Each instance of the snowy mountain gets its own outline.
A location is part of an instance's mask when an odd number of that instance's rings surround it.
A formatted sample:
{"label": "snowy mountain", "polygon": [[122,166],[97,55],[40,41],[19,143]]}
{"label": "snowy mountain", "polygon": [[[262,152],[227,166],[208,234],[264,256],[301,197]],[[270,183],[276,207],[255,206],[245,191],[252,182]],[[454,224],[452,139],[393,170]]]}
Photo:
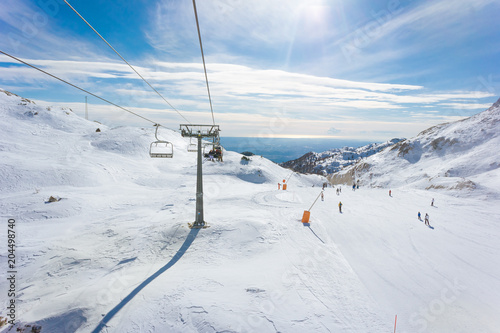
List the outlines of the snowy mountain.
{"label": "snowy mountain", "polygon": [[498,149],[500,145],[500,99],[487,110],[468,118],[457,122],[442,124],[428,129],[413,138],[399,142],[392,147],[387,148],[379,153],[361,161],[332,176],[331,180],[335,183],[351,183],[351,179],[359,179],[362,184],[377,187],[393,187],[408,186],[425,189],[456,189],[465,191],[480,190],[484,193],[495,193],[497,184],[500,179],[500,153]]}
{"label": "snowy mountain", "polygon": [[[459,190],[429,191],[408,186],[392,188],[393,196],[387,196],[387,188],[361,187],[356,191],[325,189],[323,201],[318,199],[324,176],[291,174],[286,191],[276,189],[278,184],[292,172],[264,158],[253,156],[246,162],[240,154],[226,151],[223,163],[203,162],[205,219],[211,228],[196,230],[187,228],[195,215],[196,155],[186,151],[190,142],[175,131],[162,128],[159,136],[174,144],[173,159],[151,159],[147,152],[154,135],[153,128],[110,127],[80,118],[68,109],[46,107],[0,90],[0,267],[0,332],[33,331],[34,324],[42,333],[231,332],[393,332],[397,314],[397,332],[497,332],[499,325],[500,291],[499,196],[455,197]],[[448,125],[427,133],[429,139],[442,137],[446,128],[458,141],[487,143],[493,129],[460,136],[462,125]],[[491,190],[499,193],[498,168],[488,170]],[[396,172],[392,178],[402,184],[411,177],[413,170]],[[474,174],[492,159],[456,171]],[[430,214],[430,228],[417,219],[417,211]],[[483,116],[475,120],[476,125],[487,128],[494,119]],[[311,211],[310,224],[300,223],[305,209]],[[417,145],[400,159],[417,156]],[[399,151],[402,145],[367,158]],[[15,316],[15,326],[1,324]],[[14,250],[7,244],[14,231]],[[437,140],[443,148],[452,141]],[[337,208],[342,201],[342,214]]]}
{"label": "snowy mountain", "polygon": [[398,139],[396,138],[384,143],[375,143],[356,148],[350,147],[337,148],[322,152],[323,153],[310,152],[297,159],[280,163],[281,166],[288,168],[296,172],[307,174],[316,174],[325,176],[339,171],[346,167],[355,163],[359,160],[372,155],[404,139]]}

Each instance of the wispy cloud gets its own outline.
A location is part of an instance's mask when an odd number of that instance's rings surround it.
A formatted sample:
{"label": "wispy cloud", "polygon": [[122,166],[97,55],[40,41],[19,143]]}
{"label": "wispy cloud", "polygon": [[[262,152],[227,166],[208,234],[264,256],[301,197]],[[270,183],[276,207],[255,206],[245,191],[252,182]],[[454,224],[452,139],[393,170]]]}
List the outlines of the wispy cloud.
{"label": "wispy cloud", "polygon": [[[497,69],[468,67],[469,75],[460,70],[472,62],[454,63],[447,48],[458,44],[480,58],[498,53],[498,43],[491,45],[487,51],[467,48],[468,42],[490,25],[472,19],[490,8],[498,8],[498,0],[416,1],[388,1],[386,6],[365,0],[359,2],[343,1],[278,0],[274,1],[215,0],[197,2],[216,120],[230,129],[224,135],[246,135],[259,134],[262,128],[269,130],[276,120],[287,122],[286,130],[269,131],[274,136],[307,135],[379,135],[384,132],[399,133],[406,130],[416,133],[435,123],[460,118],[485,109],[496,92]],[[52,8],[42,1],[5,0],[0,3],[0,48],[50,72],[111,100],[173,123],[177,115],[95,36],[81,27],[72,30],[74,16],[66,18],[69,9],[54,0]],[[141,47],[125,55],[142,75],[178,109],[190,118],[209,119],[209,108],[192,5],[190,1],[158,0],[145,7],[147,23],[120,34],[120,29],[111,29],[125,46],[137,38],[149,49],[145,53]],[[0,84],[34,92],[43,87],[54,100],[62,100],[61,84],[40,73],[0,56]],[[488,77],[486,84],[477,81],[477,77]],[[98,106],[111,115],[113,108]],[[352,59],[346,56],[344,46],[352,53]],[[118,22],[128,17],[113,17]],[[71,92],[63,96],[71,101]],[[132,30],[136,35],[127,35]]]}
{"label": "wispy cloud", "polygon": [[[287,132],[278,134],[286,136],[299,127],[298,123],[307,124],[311,128],[321,126],[324,135],[334,135],[330,128],[338,128],[339,121],[349,124],[360,122],[364,126],[370,122],[388,124],[406,123],[402,111],[413,108],[417,105],[429,105],[435,108],[418,113],[410,113],[408,119],[413,119],[411,127],[416,126],[415,118],[428,123],[453,118],[434,113],[437,108],[449,108],[458,105],[470,105],[470,109],[484,107],[479,101],[483,98],[493,96],[488,92],[445,91],[438,93],[429,93],[422,86],[351,81],[288,72],[280,70],[263,70],[240,65],[218,63],[209,65],[209,71],[216,118],[231,128],[243,126],[247,135],[275,117],[276,110],[286,110],[286,118],[290,126]],[[126,107],[133,107],[154,116],[165,117],[169,114],[175,115],[156,95],[144,87],[140,79],[124,64],[112,62],[65,61],[28,59],[28,61],[72,82],[80,82],[85,86],[95,87],[95,81],[100,82],[99,94],[124,103]],[[209,112],[201,64],[158,62],[151,67],[138,65],[138,70],[156,86],[174,105],[191,119],[195,117],[208,118]],[[34,76],[41,80],[53,80],[46,77],[42,77],[31,69],[15,65],[7,57],[0,57],[0,75],[7,81],[28,80]],[[331,124],[327,128],[319,123]],[[315,131],[311,129],[309,135],[314,135]]]}
{"label": "wispy cloud", "polygon": [[[403,36],[414,33],[423,39],[419,44],[429,46],[429,39],[436,41],[457,42],[467,36],[474,34],[474,30],[464,18],[490,4],[498,4],[497,0],[455,0],[451,6],[448,0],[438,0],[436,1],[426,1],[418,3],[414,6],[398,2],[389,2],[387,8],[379,12],[372,12],[372,20],[357,28],[336,42],[337,45],[343,45],[344,55],[349,56],[361,51],[371,45],[388,38],[392,39],[396,36]],[[454,38],[449,38],[449,30],[454,30]]]}
{"label": "wispy cloud", "polygon": [[99,55],[94,44],[74,35],[71,31],[61,29],[55,24],[62,16],[67,15],[67,7],[62,2],[54,1],[43,1],[33,2],[22,0],[2,0],[0,3],[0,33],[1,47],[3,51],[10,52],[22,57],[25,56],[42,59],[82,59],[86,58],[97,59],[105,59],[105,57]]}
{"label": "wispy cloud", "polygon": [[[289,1],[272,1],[256,0],[251,2],[240,0],[218,0],[199,2],[197,6],[203,33],[207,36],[209,41],[238,40],[243,44],[256,41],[271,44],[278,40],[290,39],[291,23],[296,8],[302,1],[293,0]],[[166,49],[174,49],[187,43],[191,43],[197,46],[197,36],[192,4],[188,1],[184,2],[165,0],[158,2],[151,14],[153,18],[151,27],[147,32],[151,42],[157,46],[161,46]]]}

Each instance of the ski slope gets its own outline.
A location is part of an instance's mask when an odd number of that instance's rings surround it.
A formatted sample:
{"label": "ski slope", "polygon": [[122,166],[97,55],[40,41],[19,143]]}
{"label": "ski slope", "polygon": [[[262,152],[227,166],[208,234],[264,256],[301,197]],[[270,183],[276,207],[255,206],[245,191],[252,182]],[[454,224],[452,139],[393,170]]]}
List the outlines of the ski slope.
{"label": "ski slope", "polygon": [[[325,179],[319,176],[291,175],[287,191],[277,191],[277,184],[291,172],[263,158],[254,155],[248,164],[242,163],[240,154],[226,151],[223,163],[204,162],[204,189],[205,219],[211,228],[192,231],[186,225],[194,220],[196,155],[186,151],[189,141],[173,131],[163,129],[162,135],[174,144],[174,159],[151,159],[148,155],[149,142],[154,139],[153,128],[111,128],[82,119],[68,110],[43,107],[0,91],[0,210],[3,222],[12,217],[16,220],[17,292],[17,327],[35,324],[42,326],[42,332],[392,332],[397,314],[397,332],[497,332],[500,324],[497,314],[500,304],[499,219],[498,196],[458,196],[452,191],[431,192],[406,186],[391,188],[392,196],[388,196],[388,188],[361,188],[355,191],[344,185],[339,196],[331,186],[325,190],[325,201],[318,200],[311,210],[311,224],[300,223],[303,211],[309,208],[320,192]],[[6,228],[2,228],[0,245],[2,273],[6,271]],[[7,281],[2,274],[0,281],[1,307],[7,309]],[[417,219],[417,211],[430,214],[431,229]],[[60,198],[57,202],[47,203],[49,196]],[[337,203],[343,202],[343,214],[339,213]]]}

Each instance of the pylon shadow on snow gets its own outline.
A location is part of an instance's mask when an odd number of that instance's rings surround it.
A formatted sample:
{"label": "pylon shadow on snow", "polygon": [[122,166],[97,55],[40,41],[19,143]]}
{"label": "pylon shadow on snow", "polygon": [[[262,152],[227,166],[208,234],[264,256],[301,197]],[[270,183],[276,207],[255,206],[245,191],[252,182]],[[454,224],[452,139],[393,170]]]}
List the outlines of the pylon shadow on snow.
{"label": "pylon shadow on snow", "polygon": [[150,283],[159,276],[174,265],[184,254],[189,248],[195,239],[200,229],[191,229],[191,230],[186,239],[180,248],[177,252],[168,263],[153,274],[144,281],[131,292],[117,305],[113,309],[109,311],[99,323],[92,333],[99,333],[116,314],[129,302],[143,289]]}
{"label": "pylon shadow on snow", "polygon": [[319,239],[323,244],[325,244],[323,240],[316,234],[312,228],[311,228],[309,223],[305,224],[307,223],[304,223],[304,226],[307,226],[312,233],[313,233],[315,237]]}

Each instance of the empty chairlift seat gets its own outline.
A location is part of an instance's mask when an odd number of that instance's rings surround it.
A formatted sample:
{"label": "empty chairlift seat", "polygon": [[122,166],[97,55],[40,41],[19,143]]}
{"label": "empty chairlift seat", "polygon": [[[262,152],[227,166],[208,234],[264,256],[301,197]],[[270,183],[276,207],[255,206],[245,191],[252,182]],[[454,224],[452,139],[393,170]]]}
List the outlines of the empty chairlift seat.
{"label": "empty chairlift seat", "polygon": [[190,143],[187,148],[187,151],[190,152],[197,152],[198,148],[197,150],[197,144],[191,143]]}
{"label": "empty chairlift seat", "polygon": [[165,141],[156,141],[151,143],[150,148],[150,157],[155,158],[172,158],[173,156],[173,144],[169,142]]}
{"label": "empty chairlift seat", "polygon": [[157,135],[159,124],[155,124],[154,126],[156,126],[155,135],[157,141],[155,141],[151,143],[149,153],[151,158],[172,158],[173,156],[173,144],[167,141],[161,140],[159,139]]}

